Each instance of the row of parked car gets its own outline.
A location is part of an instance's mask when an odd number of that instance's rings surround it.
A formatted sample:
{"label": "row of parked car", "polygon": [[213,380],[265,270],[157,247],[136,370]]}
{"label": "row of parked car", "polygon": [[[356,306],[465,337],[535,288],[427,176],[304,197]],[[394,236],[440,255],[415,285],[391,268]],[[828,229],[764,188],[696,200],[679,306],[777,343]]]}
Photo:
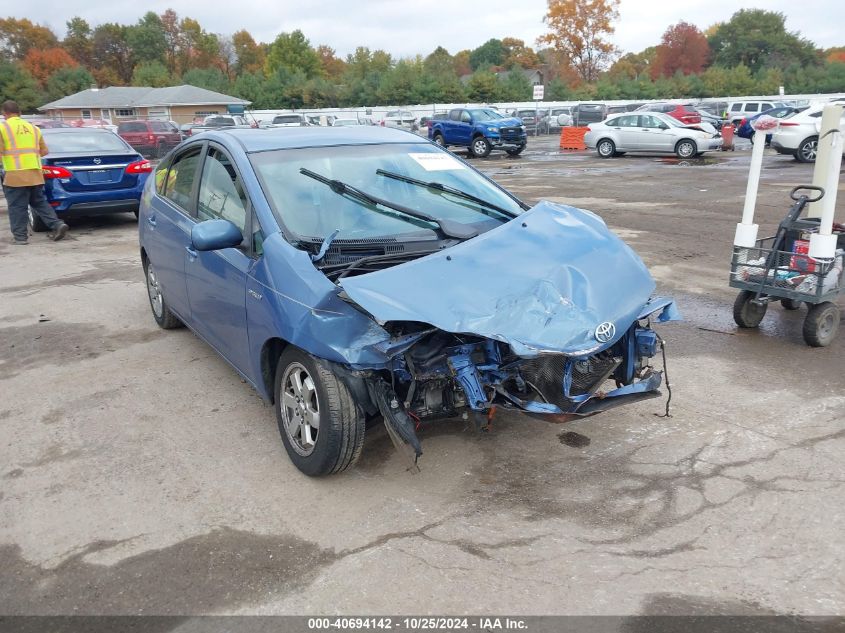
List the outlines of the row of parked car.
{"label": "row of parked car", "polygon": [[[627,151],[648,152],[673,152],[683,159],[697,156],[706,151],[719,148],[722,142],[719,130],[728,125],[733,126],[740,137],[753,140],[755,133],[754,123],[758,118],[766,116],[781,120],[773,133],[766,135],[766,142],[779,153],[791,155],[800,162],[815,162],[817,152],[821,119],[824,105],[796,107],[781,102],[742,101],[730,104],[718,125],[710,120],[700,111],[686,104],[646,104],[627,114],[608,117],[600,123],[590,123],[584,140],[587,147],[595,149],[600,157],[607,158],[624,155]],[[840,125],[845,131],[845,114]],[[838,101],[845,105],[845,100]]]}

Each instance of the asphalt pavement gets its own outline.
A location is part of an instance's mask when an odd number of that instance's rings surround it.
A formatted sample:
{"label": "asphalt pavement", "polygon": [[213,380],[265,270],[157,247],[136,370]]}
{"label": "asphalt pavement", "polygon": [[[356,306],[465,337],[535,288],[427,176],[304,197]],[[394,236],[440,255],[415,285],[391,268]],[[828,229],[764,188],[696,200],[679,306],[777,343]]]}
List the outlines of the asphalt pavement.
{"label": "asphalt pavement", "polygon": [[[663,294],[674,295],[685,321],[658,326],[666,341],[672,390],[671,417],[663,417],[665,400],[652,400],[559,426],[514,413],[497,415],[492,432],[480,434],[459,419],[424,427],[421,472],[412,474],[380,426],[369,434],[358,466],[338,476],[309,480],[289,463],[271,410],[212,349],[187,330],[160,331],[151,317],[139,258],[136,222],[132,214],[72,221],[69,237],[55,244],[39,233],[24,248],[10,245],[5,205],[0,214],[0,614],[686,614],[691,613],[836,615],[845,607],[842,525],[845,512],[845,330],[829,348],[811,350],[800,338],[804,309],[792,313],[772,304],[760,330],[738,330],[730,313],[736,291],[727,286],[732,237],[742,208],[750,151],[712,153],[693,161],[630,155],[605,161],[588,152],[560,152],[555,137],[539,138],[518,159],[495,154],[472,163],[530,203],[544,198],[594,210],[645,259]],[[810,182],[812,167],[772,153],[766,156],[757,209],[762,233],[772,230],[788,209],[790,187]],[[845,218],[845,196],[840,185],[838,215]]]}

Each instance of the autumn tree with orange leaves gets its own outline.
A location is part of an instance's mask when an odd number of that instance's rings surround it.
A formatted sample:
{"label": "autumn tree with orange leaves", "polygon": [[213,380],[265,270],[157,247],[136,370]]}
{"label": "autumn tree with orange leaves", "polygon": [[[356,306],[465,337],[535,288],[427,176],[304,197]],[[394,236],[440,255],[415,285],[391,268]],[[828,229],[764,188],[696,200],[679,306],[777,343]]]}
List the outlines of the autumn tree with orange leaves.
{"label": "autumn tree with orange leaves", "polygon": [[685,75],[700,73],[707,65],[710,55],[710,49],[705,35],[694,25],[682,21],[677,24],[670,26],[663,34],[661,43],[658,47],[655,62],[651,70],[652,79],[662,76],[670,77],[679,71]]}
{"label": "autumn tree with orange leaves", "polygon": [[619,17],[618,8],[620,0],[548,0],[548,11],[544,19],[549,28],[550,32],[538,38],[538,44],[548,44],[564,57],[582,80],[589,83],[597,80],[600,72],[606,68],[618,54],[618,50],[607,38],[615,32],[611,23]]}
{"label": "autumn tree with orange leaves", "polygon": [[31,48],[23,59],[23,65],[40,84],[44,85],[49,77],[55,72],[63,68],[74,67],[78,66],[78,63],[65,49],[57,47],[53,47],[44,50]]}

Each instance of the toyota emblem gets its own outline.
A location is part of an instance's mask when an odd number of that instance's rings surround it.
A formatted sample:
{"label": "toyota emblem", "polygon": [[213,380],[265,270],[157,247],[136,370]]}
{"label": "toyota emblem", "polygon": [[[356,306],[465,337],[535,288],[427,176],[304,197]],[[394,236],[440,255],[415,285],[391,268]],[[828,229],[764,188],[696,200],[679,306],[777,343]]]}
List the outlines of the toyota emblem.
{"label": "toyota emblem", "polygon": [[615,335],[615,325],[611,322],[603,322],[597,327],[594,335],[597,341],[601,343],[606,343],[613,339]]}
{"label": "toyota emblem", "polygon": [[94,158],[93,160],[94,164],[98,165],[101,164],[102,160],[99,158]]}

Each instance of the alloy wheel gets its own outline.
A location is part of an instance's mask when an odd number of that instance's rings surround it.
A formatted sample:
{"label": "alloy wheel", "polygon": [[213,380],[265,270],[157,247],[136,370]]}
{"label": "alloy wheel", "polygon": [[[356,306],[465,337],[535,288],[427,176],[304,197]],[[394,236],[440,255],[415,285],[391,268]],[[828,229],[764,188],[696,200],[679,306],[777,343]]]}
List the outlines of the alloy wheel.
{"label": "alloy wheel", "polygon": [[310,455],[314,450],[319,435],[320,419],[320,411],[316,388],[313,378],[305,367],[299,363],[292,363],[285,371],[282,381],[281,397],[279,405],[285,431],[292,446],[296,452],[304,456]]}
{"label": "alloy wheel", "polygon": [[151,263],[147,265],[147,287],[152,309],[156,317],[162,318],[163,314],[163,300],[156,274]]}

